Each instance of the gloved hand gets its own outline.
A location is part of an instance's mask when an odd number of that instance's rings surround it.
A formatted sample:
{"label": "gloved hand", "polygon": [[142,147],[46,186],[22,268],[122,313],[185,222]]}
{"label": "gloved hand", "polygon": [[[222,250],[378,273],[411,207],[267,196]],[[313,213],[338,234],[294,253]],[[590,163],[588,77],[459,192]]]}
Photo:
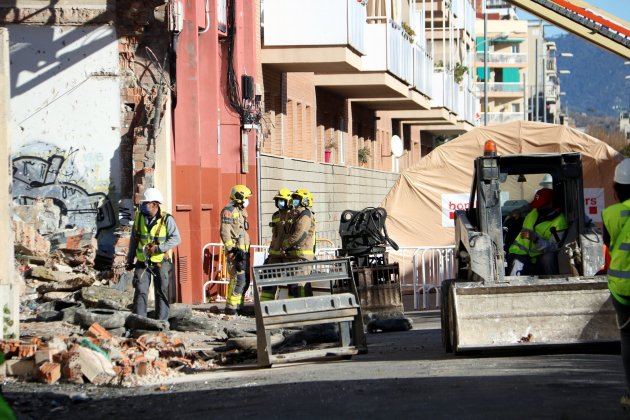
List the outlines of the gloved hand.
{"label": "gloved hand", "polygon": [[157,252],[157,245],[152,242],[152,243],[147,244],[145,247],[146,252],[148,256],[151,256]]}
{"label": "gloved hand", "polygon": [[135,269],[135,264],[132,262],[127,262],[125,269],[126,271],[130,271]]}
{"label": "gloved hand", "polygon": [[537,233],[531,230],[527,229],[523,229],[521,232],[521,237],[525,239],[528,239],[536,243],[540,237]]}

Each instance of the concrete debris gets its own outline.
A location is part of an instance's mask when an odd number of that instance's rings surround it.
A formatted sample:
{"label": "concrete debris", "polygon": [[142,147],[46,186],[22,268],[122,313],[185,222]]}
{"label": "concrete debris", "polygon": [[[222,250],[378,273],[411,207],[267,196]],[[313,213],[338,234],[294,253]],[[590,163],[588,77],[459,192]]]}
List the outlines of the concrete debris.
{"label": "concrete debris", "polygon": [[[128,386],[152,382],[146,380],[151,376],[155,383],[167,377],[176,375],[185,367],[191,369],[206,370],[215,368],[214,360],[208,360],[203,356],[186,350],[184,343],[178,336],[159,332],[145,334],[136,339],[112,336],[105,328],[97,324],[92,324],[82,337],[54,337],[49,342],[36,337],[29,339],[0,341],[0,351],[4,352],[7,359],[0,372],[0,376],[14,376],[29,380],[37,380],[50,384],[62,381],[74,383],[90,383],[98,385],[112,384]],[[63,348],[59,350],[59,343],[63,343]]]}

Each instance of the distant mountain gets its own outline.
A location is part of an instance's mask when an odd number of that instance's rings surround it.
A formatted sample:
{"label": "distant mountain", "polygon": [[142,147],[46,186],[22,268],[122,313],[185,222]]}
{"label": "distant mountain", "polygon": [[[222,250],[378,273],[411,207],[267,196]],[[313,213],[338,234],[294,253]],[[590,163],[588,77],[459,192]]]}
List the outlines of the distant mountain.
{"label": "distant mountain", "polygon": [[[568,103],[570,114],[578,111],[598,115],[617,116],[620,109],[630,109],[630,80],[625,80],[625,75],[630,75],[630,65],[624,65],[624,59],[571,34],[567,34],[551,39],[556,42],[558,52],[557,67],[562,70],[567,69],[571,71],[571,75],[560,75],[561,91],[566,92],[566,96],[561,97],[563,109]],[[573,53],[573,58],[561,58],[559,53]]]}

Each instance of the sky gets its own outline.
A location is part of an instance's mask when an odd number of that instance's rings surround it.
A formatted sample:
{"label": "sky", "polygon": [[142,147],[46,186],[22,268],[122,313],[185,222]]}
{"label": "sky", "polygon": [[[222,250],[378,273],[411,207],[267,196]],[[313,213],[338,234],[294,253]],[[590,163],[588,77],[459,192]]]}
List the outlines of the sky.
{"label": "sky", "polygon": [[[627,22],[630,22],[630,0],[583,0],[588,3],[589,3],[595,7],[614,15]],[[545,35],[551,37],[565,33],[565,31],[552,27],[545,27]],[[537,20],[537,17],[519,10],[518,14],[520,19],[532,19]]]}

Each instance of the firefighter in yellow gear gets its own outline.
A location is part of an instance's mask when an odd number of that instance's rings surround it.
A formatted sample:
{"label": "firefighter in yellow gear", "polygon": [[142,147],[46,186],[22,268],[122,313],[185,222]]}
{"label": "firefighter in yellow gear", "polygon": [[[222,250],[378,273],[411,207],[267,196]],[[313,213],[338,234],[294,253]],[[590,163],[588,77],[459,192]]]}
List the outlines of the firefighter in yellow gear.
{"label": "firefighter in yellow gear", "polygon": [[220,235],[226,251],[229,280],[225,311],[225,315],[234,315],[243,307],[245,295],[250,285],[250,276],[249,272],[250,260],[249,250],[250,246],[250,239],[248,233],[248,214],[246,210],[252,193],[247,186],[238,184],[234,186],[231,190],[229,203],[222,209]]}
{"label": "firefighter in yellow gear", "polygon": [[[283,188],[278,191],[274,198],[275,205],[278,210],[272,215],[272,220],[269,225],[272,229],[272,237],[268,257],[265,261],[265,264],[273,264],[286,262],[281,248],[285,235],[285,229],[290,212],[291,195],[292,193],[289,189]],[[262,301],[274,300],[276,296],[277,287],[273,286],[263,287],[260,297]]]}
{"label": "firefighter in yellow gear", "polygon": [[[301,188],[292,193],[291,200],[291,204],[293,208],[288,216],[288,220],[285,226],[285,237],[282,242],[281,249],[285,262],[312,261],[315,257],[316,235],[316,222],[314,213],[311,209],[313,202],[312,194],[306,189]],[[295,297],[307,296],[312,295],[310,284],[308,283],[301,287],[290,290],[290,294]]]}

